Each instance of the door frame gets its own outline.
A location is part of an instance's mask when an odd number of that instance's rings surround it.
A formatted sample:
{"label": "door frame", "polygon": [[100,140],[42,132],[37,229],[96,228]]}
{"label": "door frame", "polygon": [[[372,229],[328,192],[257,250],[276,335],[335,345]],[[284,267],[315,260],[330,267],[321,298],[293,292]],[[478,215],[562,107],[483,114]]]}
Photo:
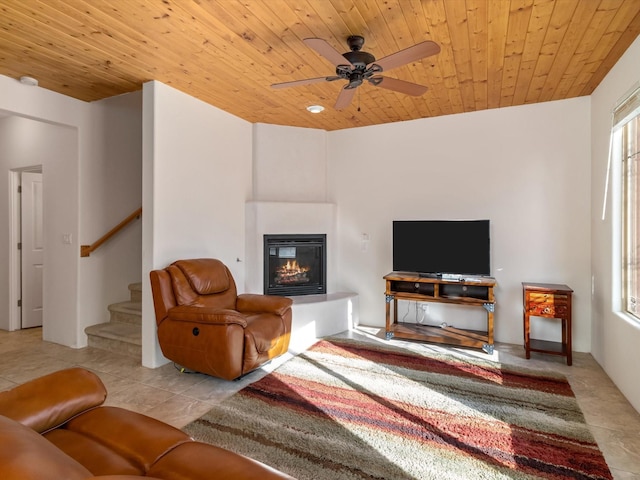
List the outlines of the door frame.
{"label": "door frame", "polygon": [[34,165],[34,166],[12,169],[9,172],[9,272],[9,331],[21,330],[21,307],[17,305],[21,297],[21,256],[17,246],[21,238],[21,204],[20,195],[17,188],[21,186],[21,172],[30,172],[43,173],[43,165]]}

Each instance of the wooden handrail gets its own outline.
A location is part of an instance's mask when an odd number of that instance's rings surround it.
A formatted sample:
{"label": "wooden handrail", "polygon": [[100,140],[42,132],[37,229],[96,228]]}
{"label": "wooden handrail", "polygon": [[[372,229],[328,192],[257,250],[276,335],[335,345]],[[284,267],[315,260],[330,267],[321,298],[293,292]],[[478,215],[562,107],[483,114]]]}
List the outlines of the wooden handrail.
{"label": "wooden handrail", "polygon": [[140,217],[142,213],[142,207],[139,208],[98,240],[91,245],[81,245],[80,257],[88,257],[94,251],[104,243],[134,220]]}

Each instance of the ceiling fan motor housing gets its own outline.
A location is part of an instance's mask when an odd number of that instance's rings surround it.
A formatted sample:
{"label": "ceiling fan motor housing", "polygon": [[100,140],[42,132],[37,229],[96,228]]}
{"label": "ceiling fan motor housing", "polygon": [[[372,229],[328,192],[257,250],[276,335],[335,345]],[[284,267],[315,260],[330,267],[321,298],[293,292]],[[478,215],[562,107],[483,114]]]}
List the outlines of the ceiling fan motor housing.
{"label": "ceiling fan motor housing", "polygon": [[361,85],[366,79],[377,86],[381,81],[374,81],[373,75],[382,71],[382,68],[375,64],[376,58],[371,54],[361,50],[365,39],[361,36],[351,36],[347,38],[347,43],[351,51],[342,54],[345,59],[349,62],[349,65],[338,65],[336,68],[336,74],[341,77],[349,81],[345,89],[352,89]]}
{"label": "ceiling fan motor housing", "polygon": [[343,54],[344,57],[353,65],[357,68],[361,68],[363,69],[369,64],[375,62],[375,57],[371,54],[367,52],[359,51],[351,51]]}
{"label": "ceiling fan motor housing", "polygon": [[360,51],[364,43],[364,38],[361,36],[356,35],[348,37],[347,41],[350,51],[343,54],[343,55],[355,68],[364,70],[368,64],[375,62],[375,58],[371,53]]}

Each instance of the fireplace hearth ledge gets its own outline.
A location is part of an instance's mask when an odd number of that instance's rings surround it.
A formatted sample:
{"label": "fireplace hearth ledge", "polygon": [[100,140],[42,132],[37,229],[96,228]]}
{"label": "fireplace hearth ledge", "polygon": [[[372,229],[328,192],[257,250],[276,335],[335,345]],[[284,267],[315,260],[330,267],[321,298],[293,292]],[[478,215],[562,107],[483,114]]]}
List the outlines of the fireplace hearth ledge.
{"label": "fireplace hearth ledge", "polygon": [[358,324],[358,294],[351,292],[338,292],[334,293],[297,296],[288,297],[293,300],[292,313],[292,328],[290,346],[289,350],[294,353],[301,353],[307,349],[320,338],[355,329]]}

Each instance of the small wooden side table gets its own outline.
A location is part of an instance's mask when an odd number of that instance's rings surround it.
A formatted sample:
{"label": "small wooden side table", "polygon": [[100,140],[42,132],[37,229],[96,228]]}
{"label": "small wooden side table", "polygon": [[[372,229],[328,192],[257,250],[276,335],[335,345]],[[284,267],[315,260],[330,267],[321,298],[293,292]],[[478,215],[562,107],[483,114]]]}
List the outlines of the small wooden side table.
{"label": "small wooden side table", "polygon": [[[572,337],[571,328],[572,306],[572,289],[566,285],[560,284],[533,283],[523,282],[524,330],[524,336],[526,359],[530,359],[530,351],[565,356],[568,366],[572,365]],[[530,316],[560,319],[562,323],[562,338],[561,342],[544,341],[530,338]]]}

